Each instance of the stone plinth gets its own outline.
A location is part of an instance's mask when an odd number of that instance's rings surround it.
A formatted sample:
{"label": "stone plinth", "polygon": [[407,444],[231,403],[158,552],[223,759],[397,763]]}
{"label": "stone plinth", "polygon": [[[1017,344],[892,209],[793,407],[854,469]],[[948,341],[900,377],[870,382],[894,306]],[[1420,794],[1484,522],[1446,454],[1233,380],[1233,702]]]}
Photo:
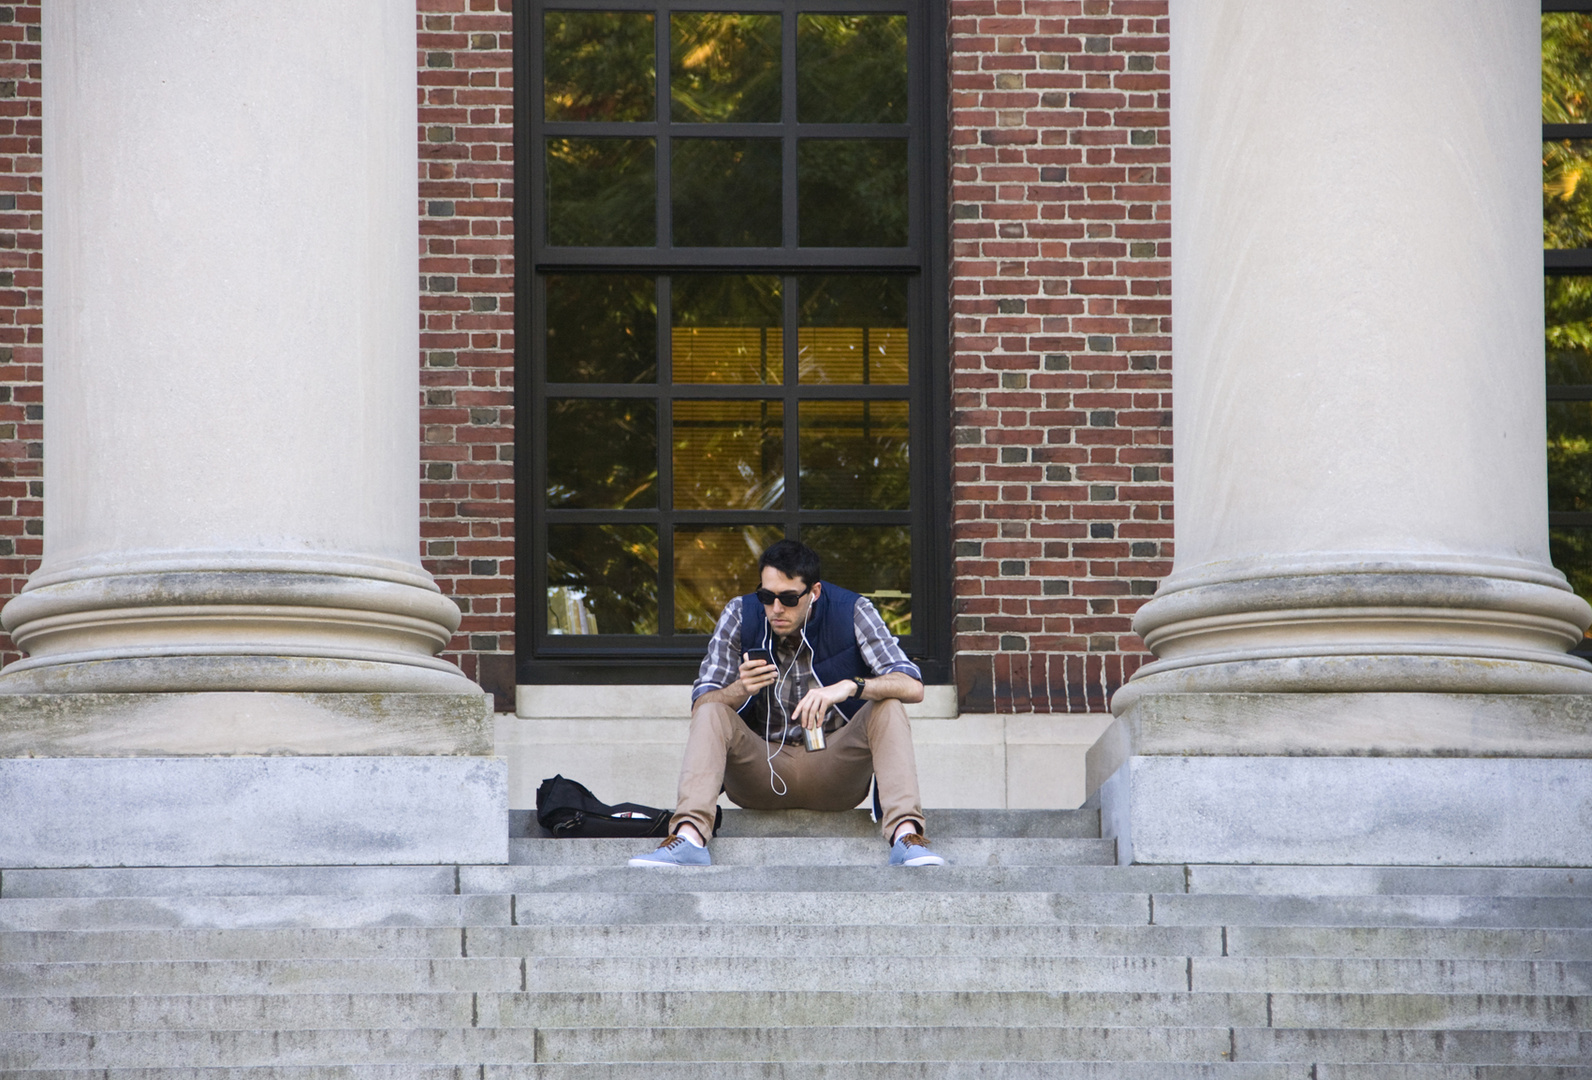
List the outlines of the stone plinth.
{"label": "stone plinth", "polygon": [[1236,863],[1517,866],[1590,866],[1592,856],[1592,698],[1580,695],[1372,693],[1318,694],[1191,694],[1144,694],[1131,705],[1091,753],[1090,774],[1100,790],[1104,831],[1118,840],[1120,861],[1141,863]]}

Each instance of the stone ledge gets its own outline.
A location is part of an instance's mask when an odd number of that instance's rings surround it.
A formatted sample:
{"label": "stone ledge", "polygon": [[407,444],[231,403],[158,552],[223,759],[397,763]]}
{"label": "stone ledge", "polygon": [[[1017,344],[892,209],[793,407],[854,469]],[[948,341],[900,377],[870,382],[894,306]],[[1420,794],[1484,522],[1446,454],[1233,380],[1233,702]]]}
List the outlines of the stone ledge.
{"label": "stone ledge", "polygon": [[210,692],[206,693],[40,694],[0,695],[0,758],[85,758],[244,755],[491,755],[493,738],[490,699],[484,694]]}
{"label": "stone ledge", "polygon": [[1121,718],[1133,754],[1155,756],[1280,756],[1592,758],[1592,696],[1572,694],[1407,693],[1226,693],[1146,694],[1125,708]]}
{"label": "stone ledge", "polygon": [[0,759],[0,867],[440,864],[507,862],[508,835],[506,765],[499,758],[386,756],[382,757],[237,757]]}
{"label": "stone ledge", "polygon": [[1134,756],[1101,790],[1103,836],[1117,839],[1120,861],[1142,863],[1592,867],[1592,760],[1537,758]]}

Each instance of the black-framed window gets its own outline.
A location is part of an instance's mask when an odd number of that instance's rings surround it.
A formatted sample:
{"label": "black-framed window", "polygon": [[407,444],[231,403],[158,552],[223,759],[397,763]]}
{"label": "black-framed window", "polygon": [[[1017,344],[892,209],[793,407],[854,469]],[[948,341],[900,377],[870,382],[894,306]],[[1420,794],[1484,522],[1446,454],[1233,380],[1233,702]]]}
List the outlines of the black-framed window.
{"label": "black-framed window", "polygon": [[[1579,595],[1592,600],[1592,0],[1548,0],[1542,4],[1542,114],[1549,523],[1551,557]],[[1575,651],[1587,652],[1590,641]]]}
{"label": "black-framed window", "polygon": [[754,585],[756,554],[779,536],[799,537],[824,555],[824,578],[868,594],[931,680],[949,677],[948,439],[943,14],[918,0],[522,0],[519,8],[517,234],[519,238],[518,584],[519,680],[523,683],[601,680],[668,681],[690,678],[723,603]]}

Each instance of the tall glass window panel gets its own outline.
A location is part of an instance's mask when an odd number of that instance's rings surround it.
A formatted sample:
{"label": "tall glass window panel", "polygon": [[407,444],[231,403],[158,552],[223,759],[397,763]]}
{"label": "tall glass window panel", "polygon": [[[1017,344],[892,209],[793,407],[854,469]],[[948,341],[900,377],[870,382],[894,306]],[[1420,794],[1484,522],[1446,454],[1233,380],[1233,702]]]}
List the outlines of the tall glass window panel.
{"label": "tall glass window panel", "polygon": [[655,93],[654,15],[643,12],[548,10],[543,17],[544,118],[550,121],[597,122],[650,121],[656,117]]}
{"label": "tall glass window panel", "polygon": [[908,119],[908,57],[907,18],[903,15],[806,14],[797,17],[797,84],[798,120],[803,123],[906,123]]}
{"label": "tall glass window panel", "polygon": [[687,274],[671,278],[671,330],[670,347],[672,382],[678,383],[780,384],[783,375],[782,280],[774,275]]}
{"label": "tall glass window panel", "polygon": [[802,541],[819,553],[823,563],[823,576],[861,593],[871,600],[894,635],[903,636],[911,634],[911,529],[906,526],[864,526],[810,525],[802,530]]}
{"label": "tall glass window panel", "polygon": [[807,384],[907,384],[909,372],[909,338],[907,324],[908,280],[904,275],[808,275],[798,278],[799,308],[798,346],[800,383]]}
{"label": "tall glass window panel", "polygon": [[547,382],[557,383],[594,382],[615,383],[641,383],[657,380],[657,306],[656,279],[646,275],[597,274],[557,274],[546,277],[545,341]]}
{"label": "tall glass window panel", "polygon": [[1542,14],[1542,122],[1546,124],[1576,124],[1592,122],[1592,14],[1575,12],[1559,12]]}
{"label": "tall glass window panel", "polygon": [[656,404],[648,399],[550,398],[547,407],[547,477],[546,506],[555,509],[644,509],[658,506]]}
{"label": "tall glass window panel", "polygon": [[673,494],[675,509],[722,509],[767,510],[782,506],[784,490],[782,401],[776,400],[677,400],[672,404]]}
{"label": "tall glass window panel", "polygon": [[728,527],[688,526],[676,527],[673,534],[675,617],[675,631],[683,633],[711,633],[725,605],[732,599],[756,588],[758,580],[757,561],[764,549],[783,537],[783,528],[776,526],[745,525]]}
{"label": "tall glass window panel", "polygon": [[1592,276],[1549,276],[1545,279],[1546,317],[1548,495],[1550,518],[1550,550],[1555,565],[1564,572],[1578,595],[1592,599]]}
{"label": "tall glass window panel", "polygon": [[656,150],[653,138],[551,138],[546,140],[547,242],[556,246],[628,247],[654,245],[656,237]]}
{"label": "tall glass window panel", "polygon": [[909,241],[907,139],[826,139],[806,138],[798,140],[798,202],[799,244],[804,247],[904,247]]}
{"label": "tall glass window panel", "polygon": [[1592,139],[1563,139],[1543,141],[1543,193],[1544,247],[1550,249],[1592,247]]}
{"label": "tall glass window panel", "polygon": [[671,192],[673,244],[678,247],[778,247],[782,242],[782,159],[780,138],[676,138],[672,140]]}
{"label": "tall glass window panel", "polygon": [[655,527],[640,525],[548,525],[547,582],[547,623],[550,634],[652,635],[658,633],[658,539]]}
{"label": "tall glass window panel", "polygon": [[781,118],[781,17],[777,14],[757,14],[726,12],[676,12],[670,16],[671,55],[670,60],[671,119],[678,122],[704,122],[777,123]]}
{"label": "tall glass window panel", "polygon": [[910,508],[909,465],[909,410],[907,401],[810,400],[799,403],[800,502],[803,509],[848,509],[903,510]]}

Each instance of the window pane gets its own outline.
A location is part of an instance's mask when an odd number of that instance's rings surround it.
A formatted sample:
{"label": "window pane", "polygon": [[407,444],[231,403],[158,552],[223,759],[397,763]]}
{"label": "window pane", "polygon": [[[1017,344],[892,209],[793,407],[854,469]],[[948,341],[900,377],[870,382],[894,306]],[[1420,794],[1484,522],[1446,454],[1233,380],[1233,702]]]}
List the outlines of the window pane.
{"label": "window pane", "polygon": [[647,121],[655,118],[655,71],[653,15],[641,12],[587,11],[548,11],[544,13],[544,117],[550,121]]}
{"label": "window pane", "polygon": [[800,308],[798,338],[801,383],[904,384],[908,382],[907,277],[897,275],[831,275],[799,277]]}
{"label": "window pane", "polygon": [[587,138],[547,139],[548,243],[558,246],[653,246],[656,238],[655,145],[653,139]]}
{"label": "window pane", "polygon": [[671,172],[673,244],[682,247],[780,246],[782,242],[781,209],[782,190],[781,141],[777,139],[721,139],[677,138],[671,143],[673,160]]}
{"label": "window pane", "polygon": [[799,407],[800,502],[803,509],[906,509],[910,506],[908,459],[908,404],[904,401],[802,401]]}
{"label": "window pane", "polygon": [[1592,384],[1592,277],[1548,275],[1545,280],[1547,381],[1549,386],[1583,385]]}
{"label": "window pane", "polygon": [[673,404],[673,432],[674,504],[677,509],[772,509],[780,506],[784,488],[783,453],[783,408],[779,400],[727,401],[680,401]]}
{"label": "window pane", "polygon": [[1543,142],[1543,185],[1544,247],[1550,249],[1592,247],[1592,140],[1568,139]]}
{"label": "window pane", "polygon": [[657,634],[658,546],[656,529],[650,526],[552,525],[548,527],[547,609],[549,632],[555,634]]}
{"label": "window pane", "polygon": [[655,381],[657,372],[657,310],[655,278],[637,275],[583,274],[546,277],[546,377],[549,382],[599,382],[630,383]]}
{"label": "window pane", "polygon": [[1547,13],[1542,15],[1542,65],[1543,123],[1584,123],[1592,121],[1592,16],[1584,13]]}
{"label": "window pane", "polygon": [[678,527],[674,532],[675,628],[679,632],[711,633],[726,603],[735,597],[755,589],[758,583],[757,560],[765,548],[783,536],[783,530],[775,526],[741,526],[728,528],[706,527]]}
{"label": "window pane", "polygon": [[548,400],[547,447],[547,507],[552,508],[633,509],[657,507],[657,459],[656,406],[653,400],[554,398]]}
{"label": "window pane", "polygon": [[670,15],[671,46],[670,88],[673,120],[687,122],[778,122],[781,118],[781,17],[776,14],[695,12]]}
{"label": "window pane", "polygon": [[859,15],[803,14],[798,17],[797,38],[798,121],[804,123],[905,123],[907,119],[907,24],[906,15]]}
{"label": "window pane", "polygon": [[781,278],[761,275],[679,275],[671,278],[671,346],[672,380],[676,383],[749,383],[780,384],[783,380]]}
{"label": "window pane", "polygon": [[1549,512],[1592,512],[1592,401],[1549,401],[1547,409],[1547,441]]}
{"label": "window pane", "polygon": [[911,633],[911,531],[907,526],[865,527],[823,525],[803,527],[801,540],[821,555],[824,579],[869,596],[893,634],[903,636]]}
{"label": "window pane", "polygon": [[900,247],[908,244],[908,207],[907,140],[901,139],[800,139],[798,145],[798,209],[800,245],[810,247]]}

